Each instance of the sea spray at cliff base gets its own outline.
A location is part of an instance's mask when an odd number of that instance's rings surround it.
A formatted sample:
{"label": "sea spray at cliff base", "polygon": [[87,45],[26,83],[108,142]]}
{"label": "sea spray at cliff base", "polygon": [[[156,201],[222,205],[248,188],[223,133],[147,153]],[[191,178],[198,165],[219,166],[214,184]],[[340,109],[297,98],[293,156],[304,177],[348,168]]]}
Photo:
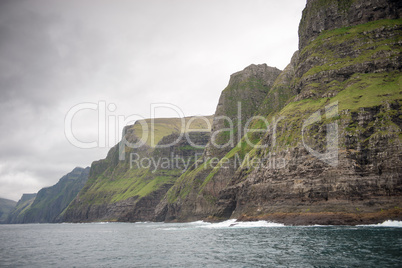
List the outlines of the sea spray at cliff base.
{"label": "sea spray at cliff base", "polygon": [[[250,228],[278,228],[285,227],[290,228],[293,226],[285,225],[280,223],[270,222],[262,220],[258,221],[238,221],[235,219],[232,219],[224,221],[215,223],[213,223],[202,221],[198,221],[186,223],[166,223],[162,225],[161,229],[166,230],[176,230],[193,228],[214,229],[235,229],[239,228],[243,229]],[[389,221],[390,220],[378,224],[358,225],[352,228],[375,227],[402,228],[402,221]],[[330,225],[307,225],[303,226],[298,226],[296,227],[303,228],[328,227],[335,227]]]}

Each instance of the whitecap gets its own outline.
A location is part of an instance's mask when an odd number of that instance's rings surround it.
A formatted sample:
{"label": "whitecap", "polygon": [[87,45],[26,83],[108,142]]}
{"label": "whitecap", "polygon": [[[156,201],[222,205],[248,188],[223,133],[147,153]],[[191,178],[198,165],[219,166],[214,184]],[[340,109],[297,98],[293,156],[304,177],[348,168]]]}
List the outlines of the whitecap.
{"label": "whitecap", "polygon": [[205,222],[201,220],[197,221],[191,222],[188,222],[188,224],[195,225],[205,225],[210,223],[206,222]]}
{"label": "whitecap", "polygon": [[391,220],[387,220],[382,223],[375,224],[363,225],[357,225],[360,226],[368,226],[385,227],[393,227],[402,228],[402,221]]}
{"label": "whitecap", "polygon": [[283,224],[270,222],[262,220],[258,221],[238,221],[235,219],[231,219],[222,222],[216,223],[211,223],[207,225],[201,227],[214,229],[219,228],[253,228],[272,227],[284,227],[285,225]]}

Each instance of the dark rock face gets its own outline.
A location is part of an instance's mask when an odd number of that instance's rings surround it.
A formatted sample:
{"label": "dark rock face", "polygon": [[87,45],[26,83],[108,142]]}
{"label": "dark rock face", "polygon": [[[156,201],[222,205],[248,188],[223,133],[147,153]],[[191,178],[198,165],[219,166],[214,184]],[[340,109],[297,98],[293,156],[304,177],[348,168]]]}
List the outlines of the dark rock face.
{"label": "dark rock face", "polygon": [[[17,216],[13,216],[9,223],[52,223],[61,221],[62,213],[64,210],[76,196],[85,184],[88,178],[89,172],[89,167],[85,168],[80,168],[78,167],[60,179],[58,183],[53,186],[41,189],[35,196],[25,195],[21,198],[19,205],[17,205],[16,210],[14,214],[18,214]],[[21,204],[28,204],[22,208]]]}
{"label": "dark rock face", "polygon": [[294,86],[294,81],[299,61],[299,51],[296,51],[293,55],[290,62],[287,66],[280,74],[276,79],[272,87],[264,97],[263,101],[258,108],[258,112],[253,112],[260,115],[266,116],[274,112],[278,111],[286,105],[289,100],[297,94],[297,92]]}
{"label": "dark rock face", "polygon": [[308,0],[306,8],[303,12],[303,16],[299,28],[299,50],[301,51],[313,40],[321,33],[326,30],[331,30],[344,27],[352,26],[382,19],[397,19],[401,18],[402,10],[402,6],[401,1],[395,0],[318,0]]}
{"label": "dark rock face", "polygon": [[344,88],[341,84],[348,80],[356,73],[372,73],[393,72],[402,70],[402,55],[400,51],[402,29],[402,25],[396,21],[379,20],[368,24],[362,24],[348,30],[346,29],[342,31],[325,33],[319,36],[312,42],[305,46],[303,50],[300,54],[299,62],[296,71],[296,76],[295,91],[299,93],[296,100],[324,97],[333,97]]}
{"label": "dark rock face", "polygon": [[[277,168],[264,165],[254,170],[246,179],[242,180],[242,171],[238,171],[239,177],[232,181],[232,185],[221,192],[220,197],[221,210],[233,211],[229,215],[237,219],[243,215],[255,216],[278,213],[321,213],[321,212],[359,214],[370,213],[380,209],[387,210],[393,209],[401,203],[402,187],[402,180],[401,145],[397,138],[399,132],[390,127],[385,136],[361,132],[352,136],[350,132],[346,130],[347,126],[357,121],[362,125],[367,125],[374,121],[377,122],[369,132],[378,133],[378,128],[383,129],[381,114],[393,108],[384,106],[362,109],[354,114],[347,120],[343,120],[338,127],[342,130],[340,144],[343,144],[338,157],[339,163],[336,167],[332,167],[315,158],[303,147],[297,147],[279,152],[275,156],[277,161],[283,159],[286,163],[284,167]],[[401,110],[393,116],[394,120],[402,114]],[[354,223],[358,222],[358,216]],[[400,106],[399,102],[394,104]]]}
{"label": "dark rock face", "polygon": [[[159,143],[159,145],[172,145],[164,148],[156,148],[153,152],[153,156],[160,158],[168,158],[173,155],[186,160],[194,156],[195,153],[202,153],[202,148],[208,143],[210,136],[210,132],[190,132],[180,136],[177,132],[170,135],[163,137]],[[193,146],[198,146],[201,148],[193,147]]]}

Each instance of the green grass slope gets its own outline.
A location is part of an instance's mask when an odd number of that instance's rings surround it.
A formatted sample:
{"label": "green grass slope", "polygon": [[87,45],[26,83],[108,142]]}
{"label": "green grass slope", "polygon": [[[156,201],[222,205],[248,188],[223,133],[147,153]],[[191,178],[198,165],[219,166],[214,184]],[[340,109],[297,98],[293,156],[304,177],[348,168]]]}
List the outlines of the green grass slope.
{"label": "green grass slope", "polygon": [[[136,206],[142,206],[140,202],[158,202],[157,197],[160,191],[166,191],[195,159],[197,153],[201,154],[204,149],[191,146],[185,139],[187,134],[191,141],[198,145],[206,145],[211,126],[212,116],[202,117],[203,118],[189,117],[182,119],[177,118],[157,119],[153,120],[154,125],[151,127],[152,120],[148,119],[144,121],[147,126],[143,132],[143,125],[139,122],[126,129],[126,139],[130,141],[137,141],[146,136],[149,140],[139,148],[131,148],[125,145],[125,160],[119,160],[119,144],[110,150],[106,159],[97,161],[92,164],[89,180],[79,194],[75,201],[71,203],[66,212],[65,219],[69,221],[87,221],[106,220],[113,221],[120,220],[134,210]],[[155,148],[150,141],[152,137],[161,145],[175,143],[167,148]],[[127,216],[126,220],[134,220],[134,217],[149,217],[146,215]],[[121,211],[117,208],[123,203],[128,205]],[[185,135],[180,139],[179,133],[183,130]],[[92,210],[97,212],[84,213]],[[182,122],[186,123],[182,129]],[[178,161],[173,157],[178,156]],[[155,131],[151,134],[151,129]]]}

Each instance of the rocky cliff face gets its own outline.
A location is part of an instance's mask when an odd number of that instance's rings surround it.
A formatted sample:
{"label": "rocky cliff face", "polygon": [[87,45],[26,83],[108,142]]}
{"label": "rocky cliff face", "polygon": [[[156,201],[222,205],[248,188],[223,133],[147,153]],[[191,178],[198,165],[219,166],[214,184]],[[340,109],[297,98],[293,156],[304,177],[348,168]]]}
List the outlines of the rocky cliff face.
{"label": "rocky cliff face", "polygon": [[76,196],[85,184],[88,178],[89,172],[89,167],[84,168],[77,167],[69,173],[62,177],[56,185],[41,189],[36,195],[26,195],[25,193],[12,213],[12,217],[9,221],[9,223],[48,223],[61,222],[62,214],[64,210]]}
{"label": "rocky cliff face", "polygon": [[[275,68],[269,67],[265,64],[259,65],[251,65],[243,70],[232,75],[228,85],[221,94],[214,118],[211,139],[207,146],[202,159],[179,178],[156,209],[156,220],[195,220],[217,214],[220,209],[216,204],[220,191],[226,187],[241,164],[242,159],[250,146],[242,140],[240,146],[236,146],[243,137],[246,125],[253,125],[249,119],[256,115],[259,109],[267,111],[264,107],[283,107],[292,94],[290,83],[294,74],[294,64],[299,54],[295,53],[294,60],[283,72]],[[253,140],[258,142],[258,134]],[[221,148],[222,143],[229,146]],[[229,144],[232,138],[234,144]]]}
{"label": "rocky cliff face", "polygon": [[297,51],[292,55],[291,61],[283,71],[279,75],[275,80],[272,87],[264,97],[262,103],[258,107],[258,111],[254,111],[253,115],[257,115],[266,116],[271,115],[278,111],[286,105],[289,100],[297,94],[295,86],[295,76],[299,61],[299,51]]}
{"label": "rocky cliff face", "polygon": [[136,143],[145,136],[150,136],[148,131],[143,132],[138,123],[125,129],[125,135],[123,141],[110,150],[106,159],[93,162],[88,182],[68,208],[64,215],[64,221],[73,222],[106,221],[151,221],[155,219],[155,207],[181,174],[192,165],[198,156],[202,154],[204,148],[209,139],[210,130],[205,120],[211,121],[211,116],[204,119],[186,118],[185,122],[189,122],[188,129],[200,129],[200,131],[187,132],[180,134],[180,119],[154,119],[155,127],[154,137],[157,142],[157,147],[152,147],[149,141],[135,148],[124,142]]}
{"label": "rocky cliff face", "polygon": [[276,79],[281,72],[279,69],[267,66],[266,64],[256,65],[252,64],[244,69],[231,75],[228,86],[223,91],[220,97],[214,116],[211,139],[206,149],[206,155],[213,157],[222,157],[234,147],[244,134],[244,127],[248,119],[253,116],[256,110],[261,104],[272,87]]}
{"label": "rocky cliff face", "polygon": [[[309,131],[309,137],[305,137],[309,145],[313,147],[323,155],[317,158],[303,145],[285,147],[282,143],[277,148],[272,148],[272,135],[267,136],[263,143],[269,144],[269,150],[256,152],[257,158],[265,159],[265,163],[254,168],[246,167],[237,171],[230,185],[221,192],[219,203],[223,206],[222,210],[227,208],[226,204],[231,204],[231,217],[238,218],[262,218],[294,224],[314,223],[319,224],[355,224],[363,222],[375,222],[387,219],[391,215],[401,218],[395,214],[399,209],[402,194],[401,165],[401,147],[399,138],[400,128],[389,121],[398,121],[401,114],[399,101],[387,104],[360,109],[356,111],[344,110],[340,113],[338,124],[339,147],[332,159],[337,161],[332,165],[325,162],[330,156],[325,156],[325,143],[320,141],[329,129],[322,125],[313,126]],[[289,131],[283,123],[278,129],[278,136],[286,135]],[[382,114],[389,114],[385,119]],[[361,129],[355,132],[354,127]]]}
{"label": "rocky cliff face", "polygon": [[401,40],[400,35],[402,27],[401,20],[380,20],[351,27],[338,29],[324,32],[313,41],[308,44],[300,53],[299,63],[296,69],[296,79],[295,84],[296,90],[299,94],[296,100],[311,98],[326,97],[332,97],[345,88],[345,85],[352,79],[354,75],[359,73],[363,74],[386,73],[399,72],[402,67],[402,57],[400,52]]}
{"label": "rocky cliff face", "polygon": [[[260,106],[255,108],[255,113],[265,117],[270,123],[269,131],[264,134],[247,133],[231,151],[215,154],[209,147],[209,155],[219,156],[219,160],[212,164],[207,160],[204,169],[199,165],[183,175],[169,191],[156,210],[159,219],[184,221],[188,220],[237,218],[248,219],[270,219],[292,224],[318,223],[325,224],[355,224],[363,222],[377,222],[388,218],[401,219],[402,172],[401,153],[401,103],[402,99],[401,58],[402,31],[400,18],[401,10],[400,1],[361,1],[309,0],[299,27],[300,51],[295,54],[290,65],[279,75]],[[252,126],[258,129],[265,127],[260,120],[255,120]],[[236,167],[236,159],[242,159]],[[234,110],[233,105],[227,111]]]}
{"label": "rocky cliff face", "polygon": [[401,18],[402,10],[402,5],[400,1],[396,0],[319,0],[308,0],[306,7],[303,12],[302,20],[301,20],[299,28],[299,50],[301,51],[312,41],[324,31],[342,28],[384,19],[397,19]]}

